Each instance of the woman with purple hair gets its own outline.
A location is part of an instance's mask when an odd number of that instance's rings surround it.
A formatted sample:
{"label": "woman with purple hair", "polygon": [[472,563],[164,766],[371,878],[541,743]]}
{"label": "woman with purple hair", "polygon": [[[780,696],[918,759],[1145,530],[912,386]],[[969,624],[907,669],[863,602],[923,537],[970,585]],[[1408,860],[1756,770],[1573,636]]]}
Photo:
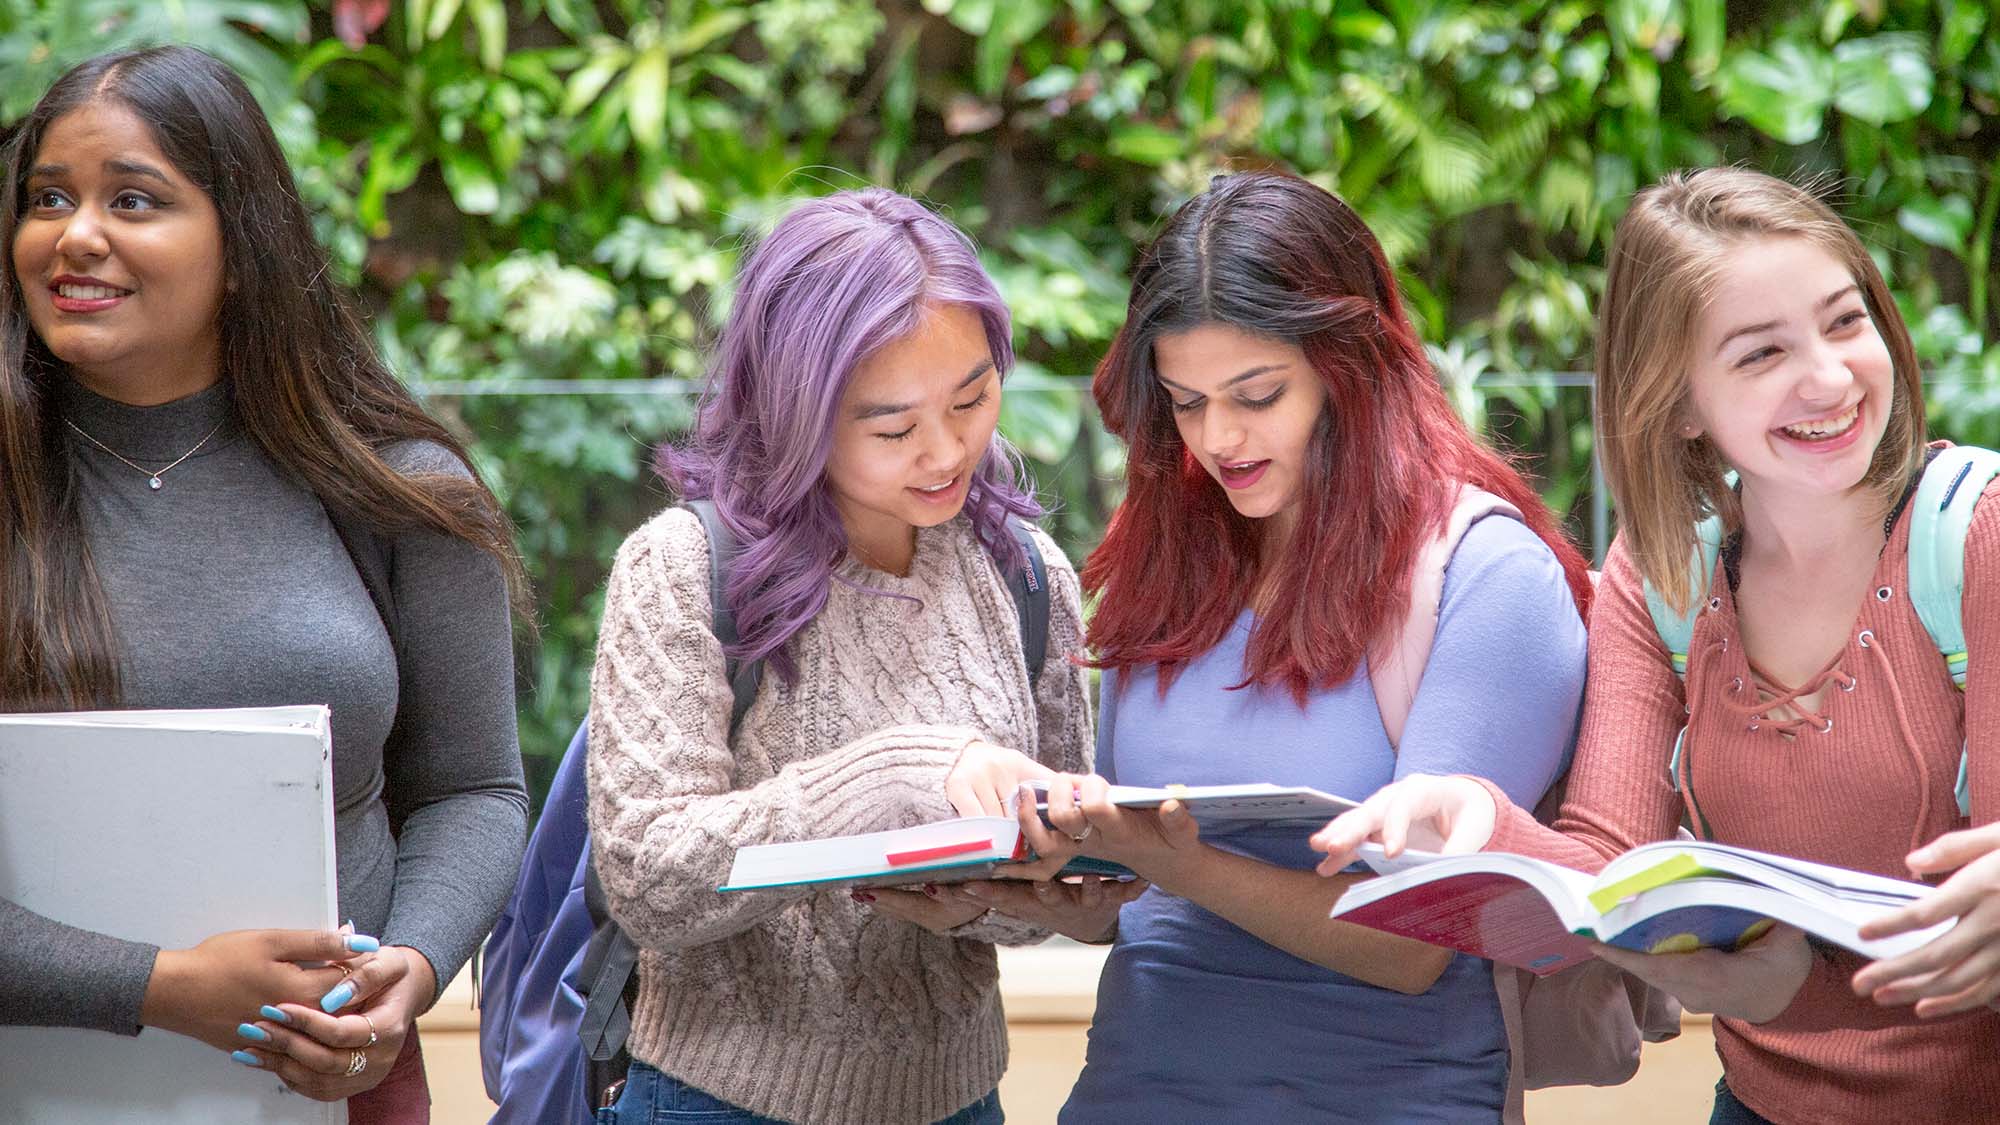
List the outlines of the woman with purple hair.
{"label": "woman with purple hair", "polygon": [[[1007,1045],[992,944],[1038,942],[1047,931],[953,896],[889,890],[850,894],[802,888],[717,894],[739,846],[876,831],[959,815],[1001,814],[1021,782],[1087,767],[1091,723],[1082,667],[1080,594],[1074,569],[1039,529],[1032,532],[1046,562],[1052,603],[1043,673],[1031,681],[1007,578],[1027,562],[1008,522],[1040,515],[996,426],[1002,377],[1012,361],[1008,312],[965,236],[927,209],[888,190],[869,189],[813,200],[794,209],[747,259],[711,366],[709,387],[690,439],[661,453],[660,474],[683,498],[709,498],[737,543],[724,594],[738,637],[726,650],[712,628],[708,540],[694,512],[671,507],[626,540],[609,581],[590,715],[590,822],[598,870],[614,915],[642,950],[629,1046],[635,1062],[609,1121],[802,1122],[853,1125],[996,1122]],[[1039,917],[1061,929],[1103,929],[1128,892],[1093,891]],[[734,731],[725,657],[769,665],[760,691]]]}

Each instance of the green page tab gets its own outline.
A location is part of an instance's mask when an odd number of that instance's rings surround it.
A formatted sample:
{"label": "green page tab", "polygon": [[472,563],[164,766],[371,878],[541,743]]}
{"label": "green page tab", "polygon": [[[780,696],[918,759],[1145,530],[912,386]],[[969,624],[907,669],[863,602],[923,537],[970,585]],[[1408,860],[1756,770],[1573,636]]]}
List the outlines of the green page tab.
{"label": "green page tab", "polygon": [[1609,910],[1625,899],[1649,890],[1702,873],[1706,870],[1693,854],[1677,853],[1653,865],[1620,880],[1592,891],[1588,897],[1590,904],[1601,913]]}

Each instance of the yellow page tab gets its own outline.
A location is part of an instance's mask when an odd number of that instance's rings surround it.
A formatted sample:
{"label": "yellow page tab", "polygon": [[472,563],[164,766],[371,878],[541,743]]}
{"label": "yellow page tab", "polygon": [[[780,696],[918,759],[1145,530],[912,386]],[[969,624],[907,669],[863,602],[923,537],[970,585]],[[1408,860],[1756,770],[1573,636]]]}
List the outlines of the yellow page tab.
{"label": "yellow page tab", "polygon": [[1592,891],[1588,897],[1590,904],[1600,913],[1608,911],[1625,899],[1649,890],[1702,873],[1706,870],[1694,855],[1687,853],[1677,853],[1653,865],[1615,882]]}

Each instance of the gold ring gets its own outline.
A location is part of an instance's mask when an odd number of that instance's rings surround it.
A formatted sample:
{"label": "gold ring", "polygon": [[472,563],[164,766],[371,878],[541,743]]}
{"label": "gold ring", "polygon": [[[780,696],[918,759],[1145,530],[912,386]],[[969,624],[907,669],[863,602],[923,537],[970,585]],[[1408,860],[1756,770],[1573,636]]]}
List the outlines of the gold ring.
{"label": "gold ring", "polygon": [[1069,836],[1073,843],[1080,844],[1084,842],[1091,834],[1094,830],[1094,824],[1087,823],[1082,832]]}
{"label": "gold ring", "polygon": [[356,1049],[351,1051],[349,1063],[346,1075],[350,1077],[358,1075],[364,1072],[368,1064],[368,1060],[364,1050]]}
{"label": "gold ring", "polygon": [[351,977],[354,970],[345,964],[340,962],[335,962],[332,966],[342,973],[344,979]]}
{"label": "gold ring", "polygon": [[364,1013],[357,1013],[366,1021],[370,1031],[370,1037],[365,1047],[371,1047],[375,1045],[379,1042],[379,1037],[375,1026],[369,1016]]}

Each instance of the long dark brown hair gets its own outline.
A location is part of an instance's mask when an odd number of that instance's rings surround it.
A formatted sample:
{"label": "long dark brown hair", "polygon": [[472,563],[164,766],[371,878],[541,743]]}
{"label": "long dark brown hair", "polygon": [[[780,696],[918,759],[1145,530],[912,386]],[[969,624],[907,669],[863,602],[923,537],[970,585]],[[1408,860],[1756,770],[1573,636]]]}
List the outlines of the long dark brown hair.
{"label": "long dark brown hair", "polygon": [[323,504],[384,535],[424,529],[463,540],[497,558],[517,594],[523,588],[509,524],[491,492],[476,477],[404,476],[381,459],[386,446],[410,439],[434,442],[470,464],[462,444],[428,415],[378,358],[361,319],[329,273],[286,160],[259,105],[233,70],[198,49],[174,46],[98,56],[63,74],[24,120],[5,155],[7,189],[0,203],[0,540],[0,711],[113,706],[121,699],[115,631],[81,524],[76,471],[54,407],[54,383],[68,376],[29,324],[11,250],[26,206],[25,178],[52,123],[90,102],[112,101],[144,122],[166,158],[212,199],[220,221],[227,286],[219,310],[222,376],[246,433],[278,467],[312,491]]}
{"label": "long dark brown hair", "polygon": [[[1083,573],[1084,588],[1102,593],[1087,637],[1100,667],[1158,664],[1161,683],[1222,639],[1261,575],[1275,570],[1274,597],[1247,644],[1245,682],[1287,688],[1297,699],[1347,680],[1408,603],[1417,554],[1449,517],[1461,484],[1471,483],[1512,503],[1562,564],[1580,613],[1587,618],[1592,590],[1582,556],[1510,462],[1470,432],[1452,410],[1402,306],[1395,279],[1379,243],[1356,213],[1337,197],[1302,179],[1272,171],[1223,176],[1175,213],[1135,266],[1127,319],[1095,373],[1092,391],[1108,429],[1127,444],[1127,493]],[[1309,440],[1297,528],[1282,558],[1262,559],[1253,521],[1237,513],[1179,436],[1153,361],[1158,338],[1205,325],[1223,325],[1300,347],[1327,392],[1327,405]]]}

